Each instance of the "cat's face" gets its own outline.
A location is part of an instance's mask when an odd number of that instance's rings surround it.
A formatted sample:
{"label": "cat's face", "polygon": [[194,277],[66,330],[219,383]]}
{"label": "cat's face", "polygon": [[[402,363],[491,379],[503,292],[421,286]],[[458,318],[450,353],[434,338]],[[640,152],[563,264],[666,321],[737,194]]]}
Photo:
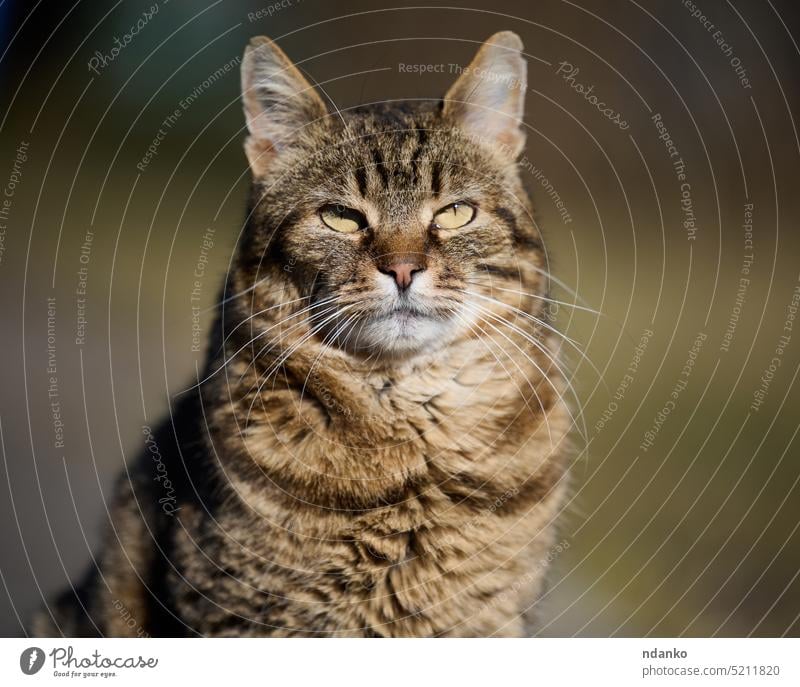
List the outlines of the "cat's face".
{"label": "cat's face", "polygon": [[[332,114],[273,43],[258,39],[247,51],[243,68],[245,104],[251,136],[246,147],[254,173],[253,213],[243,250],[258,273],[278,267],[311,307],[306,316],[326,343],[367,355],[404,356],[441,347],[459,336],[474,334],[476,312],[487,307],[492,285],[504,280],[518,286],[539,244],[513,162],[524,141],[518,127],[526,72],[514,34],[497,34],[481,50],[471,68],[449,91],[443,104],[385,105]],[[474,74],[492,74],[492,79],[478,79]]]}

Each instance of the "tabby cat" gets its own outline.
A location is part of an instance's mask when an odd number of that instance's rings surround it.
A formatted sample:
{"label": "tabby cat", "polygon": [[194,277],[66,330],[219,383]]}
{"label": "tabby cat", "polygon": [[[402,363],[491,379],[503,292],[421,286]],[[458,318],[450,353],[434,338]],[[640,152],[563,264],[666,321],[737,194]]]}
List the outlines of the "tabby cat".
{"label": "tabby cat", "polygon": [[509,31],[491,36],[441,101],[389,102],[340,111],[326,101],[271,40],[252,39],[242,62],[242,93],[248,131],[245,149],[253,177],[248,219],[219,304],[205,372],[191,392],[179,396],[166,423],[152,433],[146,427],[144,455],[117,485],[105,545],[85,579],[37,615],[33,630],[48,636],[517,636],[527,634],[556,540],[555,521],[566,502],[567,439],[572,422],[557,354],[559,336],[549,320],[545,254],[516,165],[525,143],[521,122],[527,74],[520,38]]}

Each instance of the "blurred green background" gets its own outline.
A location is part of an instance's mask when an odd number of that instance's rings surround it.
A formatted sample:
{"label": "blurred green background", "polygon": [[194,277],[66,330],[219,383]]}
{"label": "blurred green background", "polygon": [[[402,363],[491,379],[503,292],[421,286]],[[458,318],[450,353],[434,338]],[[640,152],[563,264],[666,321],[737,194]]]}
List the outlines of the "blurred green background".
{"label": "blurred green background", "polygon": [[[586,359],[566,349],[582,422],[575,436],[574,498],[561,524],[568,550],[555,561],[550,588],[542,603],[541,635],[800,636],[800,465],[798,460],[800,324],[790,319],[800,294],[799,171],[800,13],[792,0],[745,2],[502,0],[410,9],[381,2],[297,0],[278,2],[5,2],[0,5],[2,104],[0,113],[0,293],[2,485],[0,489],[0,634],[20,635],[33,609],[82,570],[98,545],[112,478],[140,448],[142,424],[157,424],[173,395],[192,381],[203,354],[192,350],[192,289],[199,278],[201,307],[213,305],[241,229],[248,183],[237,64],[249,36],[268,34],[344,108],[388,98],[439,98],[482,40],[497,30],[514,29],[524,40],[529,69],[523,175],[534,196],[554,276],[570,288],[555,288],[555,296],[601,312],[559,307],[558,325],[582,346]],[[623,131],[570,85],[581,83],[630,125]],[[196,277],[204,236],[211,229],[215,243]],[[443,65],[442,70],[408,74],[406,64]],[[672,156],[655,122],[659,114],[677,154]],[[212,313],[204,311],[199,322],[207,331]],[[561,62],[578,69],[568,81]],[[683,160],[684,181],[672,163]],[[691,210],[695,227],[683,226]]]}

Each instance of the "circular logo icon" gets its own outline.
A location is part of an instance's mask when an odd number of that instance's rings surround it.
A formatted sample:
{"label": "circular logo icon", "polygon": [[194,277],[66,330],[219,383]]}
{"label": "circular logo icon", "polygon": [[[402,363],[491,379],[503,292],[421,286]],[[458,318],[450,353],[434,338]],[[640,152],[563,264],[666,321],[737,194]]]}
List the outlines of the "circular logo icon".
{"label": "circular logo icon", "polygon": [[43,667],[45,660],[45,653],[41,648],[35,647],[26,648],[21,654],[20,659],[20,667],[23,673],[27,675],[31,675],[35,674]]}

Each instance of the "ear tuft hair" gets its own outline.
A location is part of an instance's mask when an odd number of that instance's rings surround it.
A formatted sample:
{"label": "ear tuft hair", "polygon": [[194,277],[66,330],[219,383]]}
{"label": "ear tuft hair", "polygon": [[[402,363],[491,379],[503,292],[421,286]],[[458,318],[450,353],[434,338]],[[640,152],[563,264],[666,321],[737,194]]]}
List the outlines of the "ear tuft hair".
{"label": "ear tuft hair", "polygon": [[521,126],[524,109],[524,100],[527,87],[526,63],[521,54],[524,45],[518,35],[508,30],[492,35],[481,47],[472,61],[445,95],[443,109],[444,116],[449,119],[467,135],[491,148],[499,149],[506,156],[515,159],[523,151],[525,139]]}
{"label": "ear tuft hair", "polygon": [[314,88],[280,48],[268,38],[262,36],[251,39],[245,51],[241,67],[242,97],[247,124],[250,136],[244,146],[253,172],[258,176],[265,171],[274,155],[278,154],[292,144],[298,130],[306,125],[327,115],[327,108]]}

